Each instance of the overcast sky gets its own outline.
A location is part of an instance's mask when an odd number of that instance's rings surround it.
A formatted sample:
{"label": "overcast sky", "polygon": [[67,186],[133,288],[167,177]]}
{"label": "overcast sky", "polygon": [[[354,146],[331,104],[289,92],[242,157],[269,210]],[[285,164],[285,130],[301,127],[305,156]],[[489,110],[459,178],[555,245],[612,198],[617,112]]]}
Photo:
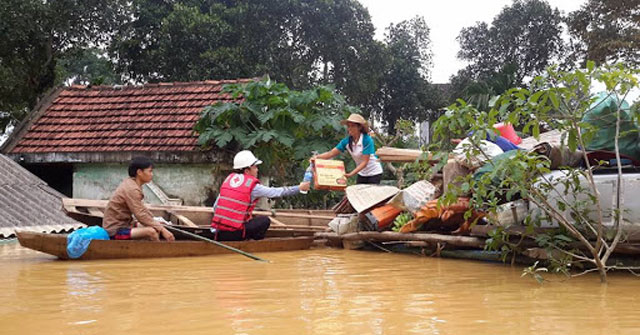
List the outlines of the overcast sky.
{"label": "overcast sky", "polygon": [[[459,46],[456,39],[462,28],[472,26],[477,22],[486,22],[490,24],[495,16],[505,7],[512,4],[512,0],[446,0],[442,1],[424,0],[357,0],[368,8],[372,21],[376,28],[376,38],[383,41],[385,28],[392,23],[398,23],[404,20],[408,20],[417,15],[424,17],[430,29],[430,36],[432,44],[433,60],[433,67],[431,71],[431,78],[433,83],[445,83],[449,81],[449,77],[465,66],[465,62],[459,61],[456,57]],[[578,9],[587,0],[547,0],[551,7],[556,8],[565,13]]]}

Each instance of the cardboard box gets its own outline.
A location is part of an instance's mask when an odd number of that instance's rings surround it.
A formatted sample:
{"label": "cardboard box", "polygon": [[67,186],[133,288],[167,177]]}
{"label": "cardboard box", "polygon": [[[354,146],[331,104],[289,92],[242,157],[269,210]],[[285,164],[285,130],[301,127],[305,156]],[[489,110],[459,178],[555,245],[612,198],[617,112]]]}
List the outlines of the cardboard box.
{"label": "cardboard box", "polygon": [[313,169],[314,188],[321,190],[344,190],[348,183],[344,177],[345,171],[344,162],[337,160],[330,160],[316,159]]}

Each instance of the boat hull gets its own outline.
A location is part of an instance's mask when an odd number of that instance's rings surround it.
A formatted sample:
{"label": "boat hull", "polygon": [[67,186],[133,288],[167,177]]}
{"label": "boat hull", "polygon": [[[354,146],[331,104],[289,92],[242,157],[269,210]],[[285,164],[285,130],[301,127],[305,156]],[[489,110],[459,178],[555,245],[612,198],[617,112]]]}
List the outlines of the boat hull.
{"label": "boat hull", "polygon": [[[234,252],[205,241],[175,241],[171,242],[163,241],[158,242],[141,240],[93,240],[84,254],[78,260],[116,259],[133,258],[185,257],[230,254]],[[268,252],[289,251],[309,249],[313,241],[313,237],[294,237],[292,238],[274,238],[258,240],[222,242],[227,245],[249,253]],[[66,260],[70,259],[66,253],[67,234],[50,234],[30,232],[16,232],[20,244],[24,247],[58,257],[60,259]]]}

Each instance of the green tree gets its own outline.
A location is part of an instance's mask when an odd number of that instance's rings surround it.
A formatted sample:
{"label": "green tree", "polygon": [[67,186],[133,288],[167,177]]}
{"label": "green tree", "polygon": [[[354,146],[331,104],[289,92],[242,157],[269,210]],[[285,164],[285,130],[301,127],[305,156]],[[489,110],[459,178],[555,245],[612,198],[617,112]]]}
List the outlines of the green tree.
{"label": "green tree", "polygon": [[613,63],[622,61],[632,66],[640,66],[640,2],[636,0],[588,0],[580,9],[569,14],[567,19],[569,30],[575,44],[574,57],[584,65],[588,59],[600,64],[607,62]]}
{"label": "green tree", "polygon": [[526,79],[541,73],[556,59],[561,55],[564,47],[561,35],[562,16],[557,9],[552,9],[545,0],[514,0],[511,6],[506,7],[495,17],[490,25],[484,22],[462,29],[457,39],[460,44],[459,58],[471,63],[451,80],[454,85],[454,99],[460,97],[475,97],[476,100],[487,101],[486,96],[500,94],[507,88],[523,85]]}
{"label": "green tree", "polygon": [[94,85],[112,85],[121,83],[120,77],[115,71],[114,65],[110,59],[106,56],[102,50],[92,48],[87,49],[76,49],[72,52],[68,52],[59,59],[56,77],[71,84]]}
{"label": "green tree", "polygon": [[454,101],[458,98],[460,98],[482,110],[488,110],[491,99],[496,96],[517,85],[515,79],[516,66],[512,64],[506,64],[499,72],[493,73],[488,73],[482,76],[483,79],[477,79],[473,74],[469,68],[464,69],[459,71],[456,75],[451,77],[452,95],[448,99]]}
{"label": "green tree", "polygon": [[121,26],[110,47],[111,56],[117,60],[118,71],[126,74],[131,79],[142,82],[149,81],[187,81],[248,76],[246,71],[242,71],[242,58],[233,42],[235,32],[225,19],[229,12],[225,4],[206,1],[177,1],[173,2],[140,0],[136,0],[131,14],[133,18]]}
{"label": "green tree", "polygon": [[59,60],[67,54],[76,50],[105,43],[109,40],[110,34],[120,22],[128,2],[123,0],[88,0],[84,1],[74,0],[44,1],[34,0],[0,0],[0,30],[2,37],[0,41],[0,132],[4,132],[7,126],[21,120],[27,112],[34,107],[39,96],[66,78],[57,77]]}
{"label": "green tree", "polygon": [[395,122],[401,119],[416,121],[435,119],[429,113],[435,111],[440,107],[438,91],[430,85],[429,80],[430,68],[432,64],[432,56],[430,46],[429,28],[423,17],[415,17],[413,19],[390,25],[387,30],[385,39],[389,61],[383,77],[380,103],[382,107],[380,113],[380,117],[385,123],[389,133],[395,133]]}
{"label": "green tree", "polygon": [[374,29],[367,10],[355,0],[318,1],[306,0],[291,1],[287,0],[262,1],[258,0],[222,1],[200,0],[179,0],[171,2],[161,2],[149,0],[135,0],[132,18],[116,36],[110,49],[112,57],[118,60],[118,69],[137,81],[180,81],[248,77],[259,77],[266,74],[278,81],[297,89],[309,88],[317,84],[332,84],[354,104],[363,106],[371,102],[369,98],[377,89],[380,75],[378,68],[383,46],[373,40]]}

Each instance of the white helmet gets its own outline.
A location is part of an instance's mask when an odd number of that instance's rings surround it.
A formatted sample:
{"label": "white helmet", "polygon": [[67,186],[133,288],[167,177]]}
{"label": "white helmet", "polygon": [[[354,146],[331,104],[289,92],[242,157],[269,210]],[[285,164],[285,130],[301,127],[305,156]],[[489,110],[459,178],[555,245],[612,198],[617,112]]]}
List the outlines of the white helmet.
{"label": "white helmet", "polygon": [[258,165],[262,163],[262,161],[256,158],[250,150],[244,150],[237,153],[234,158],[233,163],[233,169],[242,169],[250,167],[254,165]]}

